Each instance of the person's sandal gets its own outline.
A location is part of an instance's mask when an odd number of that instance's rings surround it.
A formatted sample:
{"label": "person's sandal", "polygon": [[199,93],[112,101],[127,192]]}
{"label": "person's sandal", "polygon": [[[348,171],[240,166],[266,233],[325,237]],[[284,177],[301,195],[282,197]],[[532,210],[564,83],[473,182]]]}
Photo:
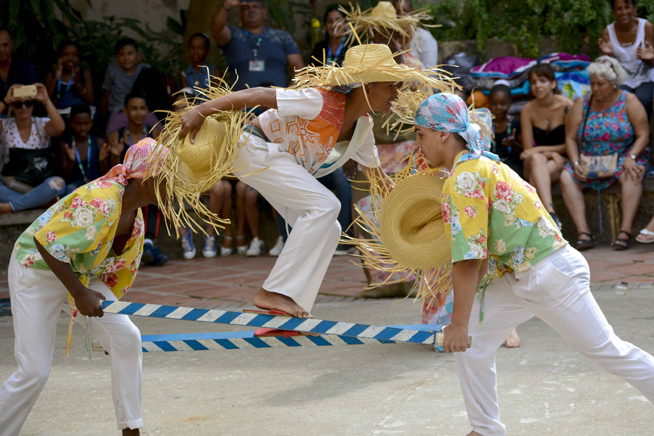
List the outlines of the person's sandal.
{"label": "person's sandal", "polygon": [[647,244],[654,243],[654,232],[650,231],[646,228],[645,228],[640,231],[640,232],[638,236],[636,237],[636,241],[640,243]]}
{"label": "person's sandal", "polygon": [[618,237],[612,245],[612,248],[617,251],[623,251],[628,249],[629,247],[629,240],[630,242],[632,236],[631,233],[627,232],[628,231],[621,230],[618,235],[619,236],[624,233],[629,237],[627,238],[622,238]]}
{"label": "person's sandal", "polygon": [[[577,236],[579,236],[576,244],[576,249],[579,251],[583,251],[591,248],[594,247],[595,243],[595,237],[591,234],[586,232],[582,232]],[[579,238],[582,236],[587,236],[591,239],[583,239]]]}

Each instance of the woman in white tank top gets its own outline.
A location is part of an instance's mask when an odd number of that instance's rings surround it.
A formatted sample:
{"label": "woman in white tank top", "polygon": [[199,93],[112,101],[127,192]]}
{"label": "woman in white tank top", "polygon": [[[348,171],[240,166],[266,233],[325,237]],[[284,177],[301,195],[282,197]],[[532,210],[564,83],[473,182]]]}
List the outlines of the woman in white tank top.
{"label": "woman in white tank top", "polygon": [[654,26],[646,20],[636,17],[637,9],[634,0],[611,0],[612,15],[617,19],[605,28],[598,43],[602,52],[617,59],[628,74],[628,78],[621,88],[634,93],[645,108],[649,117],[651,118],[654,92],[654,72],[652,68],[654,61]]}

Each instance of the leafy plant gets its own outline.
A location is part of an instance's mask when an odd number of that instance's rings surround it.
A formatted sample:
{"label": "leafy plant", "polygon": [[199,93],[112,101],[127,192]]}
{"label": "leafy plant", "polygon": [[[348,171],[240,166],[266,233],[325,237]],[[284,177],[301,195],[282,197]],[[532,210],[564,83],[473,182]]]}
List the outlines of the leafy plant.
{"label": "leafy plant", "polygon": [[[437,22],[445,23],[444,27],[432,29],[432,33],[439,40],[455,40],[476,39],[480,50],[484,48],[489,38],[496,38],[515,43],[521,56],[535,57],[539,55],[541,39],[546,36],[556,36],[560,50],[576,53],[585,45],[593,56],[598,50],[595,42],[599,37],[602,31],[612,20],[609,2],[604,0],[444,0],[440,3],[429,5],[433,16],[438,17]],[[642,16],[652,16],[654,12],[654,0],[644,0],[639,2]]]}

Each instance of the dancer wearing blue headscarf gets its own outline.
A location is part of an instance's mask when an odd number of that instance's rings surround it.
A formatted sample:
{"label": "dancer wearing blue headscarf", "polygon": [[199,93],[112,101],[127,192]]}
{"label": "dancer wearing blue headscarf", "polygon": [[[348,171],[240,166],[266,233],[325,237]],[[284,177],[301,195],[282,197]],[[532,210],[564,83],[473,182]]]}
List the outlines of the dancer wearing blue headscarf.
{"label": "dancer wearing blue headscarf", "polygon": [[[416,142],[433,168],[444,167],[450,171],[442,191],[442,216],[446,233],[450,235],[453,270],[454,306],[451,324],[444,328],[444,351],[454,352],[465,404],[473,430],[469,436],[505,436],[506,429],[499,419],[495,366],[495,351],[515,327],[536,315],[552,327],[587,358],[634,386],[648,399],[654,403],[654,357],[616,336],[590,292],[590,272],[586,260],[562,238],[560,231],[544,208],[533,188],[489,151],[490,137],[486,134],[488,118],[482,112],[470,117],[465,103],[457,96],[450,94],[436,94],[421,103],[415,116]],[[469,334],[472,338],[472,347],[466,350]],[[474,298],[479,288],[481,298]]]}

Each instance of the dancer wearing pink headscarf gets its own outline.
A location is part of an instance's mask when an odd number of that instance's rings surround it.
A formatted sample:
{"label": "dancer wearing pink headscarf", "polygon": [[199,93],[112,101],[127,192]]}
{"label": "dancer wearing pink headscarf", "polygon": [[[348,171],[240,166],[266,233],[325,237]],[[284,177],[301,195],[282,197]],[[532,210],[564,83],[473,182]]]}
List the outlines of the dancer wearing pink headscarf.
{"label": "dancer wearing pink headscarf", "polygon": [[145,139],[129,148],[124,164],[115,166],[107,175],[79,188],[44,212],[17,240],[9,266],[8,278],[15,335],[15,357],[19,369],[0,387],[0,436],[14,436],[18,434],[48,378],[53,359],[57,320],[65,302],[69,301],[71,316],[66,349],[67,355],[72,338],[71,326],[80,313],[88,330],[110,355],[112,372],[112,392],[119,429],[126,435],[138,435],[143,423],[141,416],[141,368],[142,356],[139,330],[126,315],[102,314],[101,300],[119,300],[134,282],[143,250],[144,226],[140,207],[157,203],[156,190],[166,189],[149,176],[155,175],[147,160],[157,146],[155,140]]}

